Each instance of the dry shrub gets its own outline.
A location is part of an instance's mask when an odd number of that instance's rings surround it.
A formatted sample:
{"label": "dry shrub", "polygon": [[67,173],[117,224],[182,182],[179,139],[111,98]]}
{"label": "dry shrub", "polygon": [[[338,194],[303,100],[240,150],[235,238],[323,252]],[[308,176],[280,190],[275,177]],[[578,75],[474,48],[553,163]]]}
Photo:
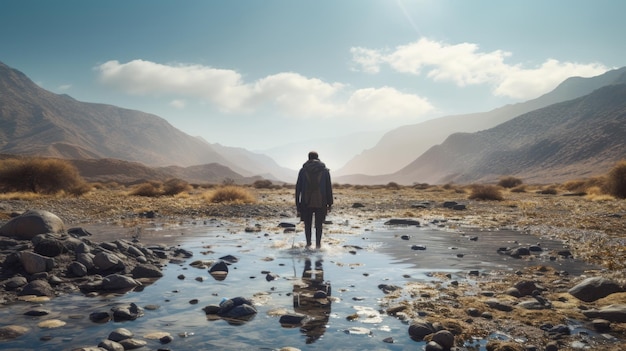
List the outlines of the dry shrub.
{"label": "dry shrub", "polygon": [[161,187],[162,184],[160,182],[153,181],[147,182],[140,184],[136,186],[131,190],[129,194],[134,196],[157,197],[162,194]]}
{"label": "dry shrub", "polygon": [[401,188],[399,184],[395,182],[390,182],[384,187],[389,190],[399,190]]}
{"label": "dry shrub", "polygon": [[515,187],[509,190],[512,192],[515,193],[525,193],[526,191],[526,186],[524,185],[520,185]]}
{"label": "dry shrub", "polygon": [[187,191],[191,189],[191,187],[188,182],[177,178],[172,178],[163,183],[162,190],[162,195],[171,196]]}
{"label": "dry shrub", "polygon": [[549,195],[556,195],[558,192],[556,186],[548,186],[537,191],[538,194]]}
{"label": "dry shrub", "polygon": [[589,193],[589,189],[594,188],[604,188],[607,182],[605,177],[595,177],[587,179],[571,180],[563,183],[561,187],[570,192],[577,193]]}
{"label": "dry shrub", "polygon": [[499,179],[498,185],[504,188],[513,188],[521,185],[524,182],[520,179],[512,176],[506,176]]}
{"label": "dry shrub", "polygon": [[68,194],[79,195],[89,191],[90,187],[86,186],[85,182],[79,174],[78,171],[69,161],[57,159],[37,158],[25,158],[23,159],[6,159],[0,161],[0,191],[7,192],[28,192],[44,194],[55,194],[60,192],[64,192]]}
{"label": "dry shrub", "polygon": [[269,189],[273,188],[273,184],[270,180],[266,180],[265,179],[261,180],[256,180],[252,185],[254,188],[259,189]]}
{"label": "dry shrub", "polygon": [[622,199],[626,198],[626,160],[622,160],[616,164],[607,175],[606,188],[608,193],[618,198]]}
{"label": "dry shrub", "polygon": [[413,186],[414,189],[419,190],[425,190],[429,188],[431,186],[427,183],[414,183]]}
{"label": "dry shrub", "polygon": [[492,185],[472,185],[470,194],[468,198],[475,200],[492,200],[499,201],[503,200],[503,196],[501,192],[499,187]]}
{"label": "dry shrub", "polygon": [[231,185],[227,185],[219,188],[214,191],[207,196],[207,200],[213,203],[253,203],[256,201],[255,198],[250,191],[242,187],[238,186]]}

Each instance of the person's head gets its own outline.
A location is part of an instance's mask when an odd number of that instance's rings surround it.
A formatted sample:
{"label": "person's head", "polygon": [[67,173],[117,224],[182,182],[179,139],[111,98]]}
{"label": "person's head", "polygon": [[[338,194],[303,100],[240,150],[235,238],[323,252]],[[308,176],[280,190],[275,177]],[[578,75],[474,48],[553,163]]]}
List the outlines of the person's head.
{"label": "person's head", "polygon": [[319,158],[318,153],[315,151],[310,151],[308,155],[308,159],[311,160],[318,160]]}

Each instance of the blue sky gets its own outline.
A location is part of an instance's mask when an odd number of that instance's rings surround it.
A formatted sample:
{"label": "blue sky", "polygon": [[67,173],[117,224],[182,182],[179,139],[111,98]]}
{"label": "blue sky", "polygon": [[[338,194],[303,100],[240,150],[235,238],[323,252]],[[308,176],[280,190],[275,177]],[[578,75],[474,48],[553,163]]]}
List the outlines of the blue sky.
{"label": "blue sky", "polygon": [[624,43],[626,2],[619,0],[583,1],[579,0],[469,1],[434,0],[200,1],[135,0],[131,1],[54,1],[0,0],[0,61],[27,74],[36,83],[53,92],[68,94],[81,101],[105,103],[157,114],[188,134],[202,136],[209,142],[259,151],[301,140],[335,137],[363,131],[385,130],[451,114],[486,111],[510,103],[528,100],[547,92],[569,76],[594,76],[625,65],[626,47]]}

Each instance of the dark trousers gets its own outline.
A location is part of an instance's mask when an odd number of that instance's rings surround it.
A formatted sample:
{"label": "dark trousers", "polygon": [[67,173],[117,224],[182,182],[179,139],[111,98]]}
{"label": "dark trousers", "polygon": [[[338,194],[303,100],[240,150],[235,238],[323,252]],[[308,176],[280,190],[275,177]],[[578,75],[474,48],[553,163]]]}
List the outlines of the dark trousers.
{"label": "dark trousers", "polygon": [[301,214],[301,219],[303,220],[305,228],[305,233],[307,246],[311,246],[312,233],[313,215],[315,215],[316,246],[319,247],[321,246],[322,231],[322,227],[325,220],[326,212],[326,208],[306,208]]}

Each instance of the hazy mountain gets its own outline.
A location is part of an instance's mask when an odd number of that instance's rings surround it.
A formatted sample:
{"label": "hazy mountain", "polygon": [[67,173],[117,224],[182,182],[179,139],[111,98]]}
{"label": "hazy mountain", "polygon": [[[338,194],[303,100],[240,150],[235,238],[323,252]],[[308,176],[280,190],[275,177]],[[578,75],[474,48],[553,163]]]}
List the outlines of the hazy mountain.
{"label": "hazy mountain", "polygon": [[445,183],[449,182],[464,183],[495,181],[501,176],[513,175],[531,183],[557,182],[607,173],[615,163],[626,156],[626,83],[606,86],[580,98],[556,104],[524,114],[490,129],[474,133],[459,133],[451,135],[444,143],[433,147],[406,167],[387,178],[404,184],[421,183]]}
{"label": "hazy mountain", "polygon": [[366,148],[373,147],[378,141],[384,135],[386,131],[372,131],[368,132],[354,133],[338,137],[314,139],[306,140],[260,151],[267,155],[283,166],[298,170],[306,160],[308,152],[314,150],[320,154],[320,158],[333,172],[343,166],[357,154],[361,152]]}
{"label": "hazy mountain", "polygon": [[608,72],[600,76],[589,78],[573,77],[566,80],[551,92],[529,101],[505,106],[488,112],[448,116],[426,121],[421,123],[399,127],[389,132],[383,136],[375,147],[364,151],[348,162],[345,166],[333,173],[338,176],[354,175],[346,178],[358,183],[362,178],[357,174],[378,175],[393,173],[413,161],[431,147],[444,141],[449,135],[459,132],[466,132],[471,133],[490,128],[525,113],[560,102],[577,98],[586,95],[603,86],[626,82],[626,67]]}
{"label": "hazy mountain", "polygon": [[45,156],[72,159],[92,159],[107,158],[138,162],[150,166],[177,166],[182,167],[216,163],[247,176],[262,174],[278,178],[282,176],[290,180],[291,174],[281,168],[267,157],[240,149],[229,148],[207,142],[178,130],[161,117],[143,112],[102,104],[80,102],[66,95],[54,94],[36,85],[24,74],[7,66],[0,62],[0,145],[0,152],[8,154]]}

